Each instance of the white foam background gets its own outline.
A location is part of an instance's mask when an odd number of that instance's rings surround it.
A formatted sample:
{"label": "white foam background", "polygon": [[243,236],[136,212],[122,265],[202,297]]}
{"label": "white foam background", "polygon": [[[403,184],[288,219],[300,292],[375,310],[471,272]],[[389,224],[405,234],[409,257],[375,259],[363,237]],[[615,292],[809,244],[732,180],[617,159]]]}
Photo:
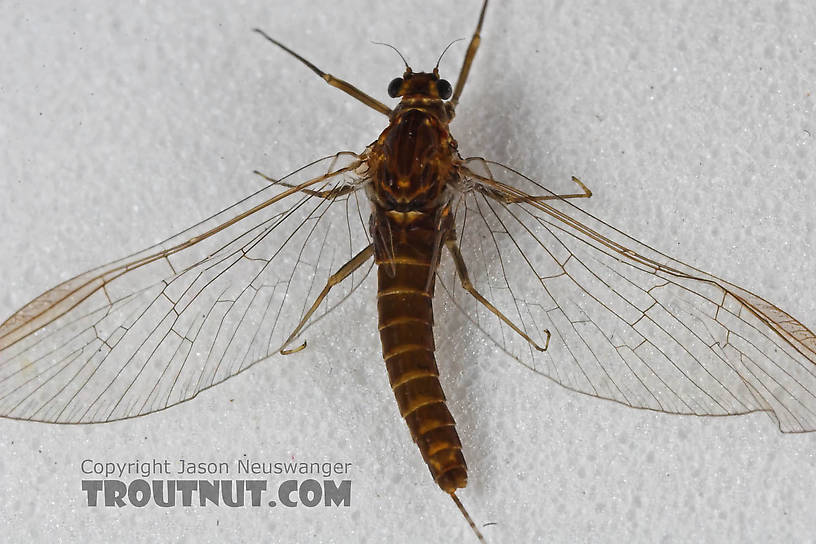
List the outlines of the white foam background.
{"label": "white foam background", "polygon": [[[78,273],[164,239],[261,187],[253,168],[278,176],[339,149],[360,150],[384,128],[384,118],[338,92],[248,30],[259,25],[327,70],[386,100],[385,87],[402,69],[392,50],[369,44],[369,39],[396,44],[417,68],[429,68],[446,42],[471,33],[480,2],[312,1],[301,11],[280,0],[198,3],[194,9],[175,2],[114,3],[98,0],[57,3],[42,1],[5,3],[0,28],[5,43],[0,73],[0,318],[4,318],[42,291]],[[654,247],[756,292],[815,328],[816,157],[816,7],[808,0],[780,2],[635,1],[569,2],[510,0],[490,5],[481,49],[452,128],[463,152],[502,161],[554,187],[565,188],[574,173],[596,194],[584,207]],[[379,354],[373,300],[359,298],[329,328],[336,332],[304,354],[271,360],[173,409],[135,420],[95,426],[57,426],[0,420],[0,534],[6,542],[448,542],[473,540],[453,505],[433,484],[397,412]],[[462,384],[454,375],[444,379],[470,466],[470,485],[460,495],[491,542],[577,542],[806,541],[816,534],[812,497],[816,479],[816,435],[781,435],[765,415],[710,420],[648,413],[571,393],[476,345],[477,378]],[[88,508],[80,488],[82,460],[178,459],[231,460],[245,454],[256,459],[353,462],[352,508]],[[442,70],[454,79],[465,45],[458,44],[443,61]],[[436,334],[454,338],[458,331],[441,327]],[[343,320],[361,314],[359,324]]]}

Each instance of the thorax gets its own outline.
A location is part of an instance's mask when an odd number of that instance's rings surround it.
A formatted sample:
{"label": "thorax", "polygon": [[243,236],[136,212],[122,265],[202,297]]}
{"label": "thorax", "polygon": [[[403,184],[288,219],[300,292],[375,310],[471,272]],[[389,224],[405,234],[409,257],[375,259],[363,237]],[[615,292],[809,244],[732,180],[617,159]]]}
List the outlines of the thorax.
{"label": "thorax", "polygon": [[369,196],[376,207],[404,212],[413,211],[430,211],[445,203],[446,186],[457,179],[459,159],[456,142],[450,134],[448,125],[449,117],[441,102],[421,99],[414,100],[406,99],[396,108],[388,126],[368,149],[368,164],[370,177]]}

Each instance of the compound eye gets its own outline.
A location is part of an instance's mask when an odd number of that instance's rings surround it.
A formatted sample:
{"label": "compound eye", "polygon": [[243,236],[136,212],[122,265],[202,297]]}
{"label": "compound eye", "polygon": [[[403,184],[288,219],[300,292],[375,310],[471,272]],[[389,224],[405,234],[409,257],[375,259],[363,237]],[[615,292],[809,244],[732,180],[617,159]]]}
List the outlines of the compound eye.
{"label": "compound eye", "polygon": [[390,97],[395,98],[398,96],[403,84],[403,78],[394,78],[390,83],[388,87],[388,93]]}
{"label": "compound eye", "polygon": [[452,88],[450,83],[447,80],[441,79],[437,82],[437,91],[439,96],[442,100],[446,100],[450,98],[452,94]]}

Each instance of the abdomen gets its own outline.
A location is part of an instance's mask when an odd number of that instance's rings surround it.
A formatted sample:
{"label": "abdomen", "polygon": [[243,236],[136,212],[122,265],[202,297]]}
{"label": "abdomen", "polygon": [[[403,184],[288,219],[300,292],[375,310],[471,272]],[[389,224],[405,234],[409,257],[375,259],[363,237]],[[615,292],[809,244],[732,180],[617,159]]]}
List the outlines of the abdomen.
{"label": "abdomen", "polygon": [[378,302],[379,328],[384,357],[391,385],[400,411],[434,479],[443,490],[449,493],[466,486],[467,470],[454,420],[446,405],[434,353],[432,295],[436,264],[433,260],[441,245],[440,236],[434,230],[413,227],[409,230],[397,230],[394,224],[388,226],[390,241],[385,243],[375,232],[375,261],[378,265]]}

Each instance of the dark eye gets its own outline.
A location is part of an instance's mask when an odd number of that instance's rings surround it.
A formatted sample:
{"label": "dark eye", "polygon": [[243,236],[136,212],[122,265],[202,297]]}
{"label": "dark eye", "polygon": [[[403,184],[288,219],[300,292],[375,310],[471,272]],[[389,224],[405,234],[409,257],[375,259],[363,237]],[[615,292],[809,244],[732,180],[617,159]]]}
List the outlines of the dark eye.
{"label": "dark eye", "polygon": [[390,97],[395,98],[397,97],[402,87],[403,83],[403,78],[394,78],[390,83],[388,87],[388,93]]}
{"label": "dark eye", "polygon": [[447,80],[441,79],[437,82],[437,89],[439,97],[443,100],[446,100],[450,98],[452,94],[452,88],[450,84]]}

